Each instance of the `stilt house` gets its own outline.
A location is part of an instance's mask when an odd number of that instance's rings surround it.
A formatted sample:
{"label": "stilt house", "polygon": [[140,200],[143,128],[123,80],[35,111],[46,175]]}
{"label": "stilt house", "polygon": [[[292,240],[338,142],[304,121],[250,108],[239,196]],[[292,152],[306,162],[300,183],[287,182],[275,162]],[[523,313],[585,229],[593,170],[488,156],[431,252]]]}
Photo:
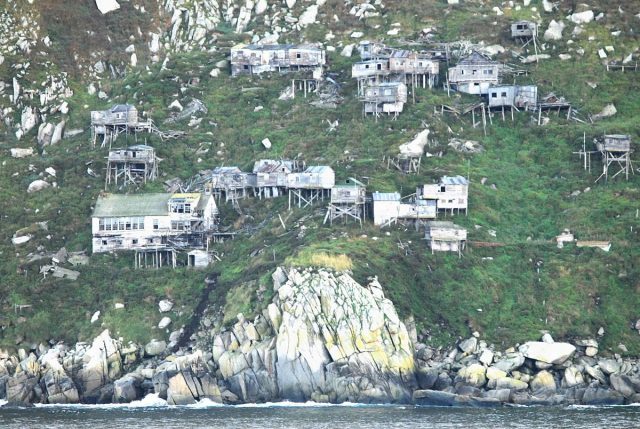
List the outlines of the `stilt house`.
{"label": "stilt house", "polygon": [[412,201],[403,202],[398,192],[384,193],[374,192],[372,195],[374,224],[380,226],[385,226],[392,223],[408,221],[416,222],[428,219],[436,219],[436,201],[416,199]]}
{"label": "stilt house", "polygon": [[255,175],[255,196],[268,198],[280,196],[287,187],[287,176],[296,170],[296,166],[294,161],[286,160],[266,160],[265,159],[254,162],[253,172]]}
{"label": "stilt house", "polygon": [[530,38],[537,37],[537,24],[534,22],[523,20],[511,23],[511,37],[514,39],[526,39]]}
{"label": "stilt house", "polygon": [[535,110],[537,103],[537,85],[498,85],[489,88],[488,99],[488,106],[491,108],[510,107],[508,108],[514,107],[518,109],[528,109]]}
{"label": "stilt house", "polygon": [[426,184],[417,190],[417,194],[418,198],[426,200],[436,200],[437,211],[449,211],[451,213],[463,211],[467,214],[468,204],[468,191],[469,183],[467,179],[462,176],[452,176],[454,177],[443,176],[437,184]]}
{"label": "stilt house", "polygon": [[153,147],[145,145],[137,145],[122,149],[110,150],[107,160],[106,180],[105,187],[112,183],[116,186],[120,184],[125,186],[142,183],[155,180],[158,175],[158,164],[160,160],[156,155]]}
{"label": "stilt house", "polygon": [[407,101],[407,88],[405,84],[400,82],[394,82],[390,83],[383,83],[370,85],[364,88],[364,93],[361,99],[363,103],[363,108],[364,114],[372,114],[376,116],[382,113],[385,113],[396,116],[403,111],[404,105]]}
{"label": "stilt house", "polygon": [[253,75],[269,72],[290,72],[309,71],[317,80],[321,77],[323,67],[326,63],[326,52],[319,45],[309,44],[293,45],[289,44],[271,45],[264,45],[252,44],[248,45],[240,44],[231,48],[231,72],[233,77],[244,74]]}

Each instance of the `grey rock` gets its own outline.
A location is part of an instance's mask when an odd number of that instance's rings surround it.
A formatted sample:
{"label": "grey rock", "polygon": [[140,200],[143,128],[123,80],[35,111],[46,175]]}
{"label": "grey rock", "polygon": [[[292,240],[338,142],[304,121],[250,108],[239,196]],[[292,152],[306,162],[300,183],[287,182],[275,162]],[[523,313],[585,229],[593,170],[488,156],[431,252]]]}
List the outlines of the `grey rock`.
{"label": "grey rock", "polygon": [[585,405],[622,405],[625,399],[623,395],[618,392],[612,390],[599,388],[587,388],[584,392],[582,399],[582,403]]}
{"label": "grey rock", "polygon": [[473,337],[470,338],[462,341],[458,344],[458,346],[462,352],[469,354],[474,352],[476,348],[477,344],[477,338]]}

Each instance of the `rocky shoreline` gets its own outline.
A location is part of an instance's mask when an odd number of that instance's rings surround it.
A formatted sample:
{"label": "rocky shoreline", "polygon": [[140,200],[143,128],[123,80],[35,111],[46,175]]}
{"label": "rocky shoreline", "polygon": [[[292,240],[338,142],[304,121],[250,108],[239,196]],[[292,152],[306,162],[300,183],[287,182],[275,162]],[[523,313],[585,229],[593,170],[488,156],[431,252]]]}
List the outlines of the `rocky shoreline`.
{"label": "rocky shoreline", "polygon": [[265,310],[251,322],[240,315],[232,327],[221,332],[209,332],[209,347],[173,350],[163,341],[153,341],[143,346],[114,339],[106,329],[89,344],[40,346],[11,355],[0,350],[0,397],[10,404],[23,406],[36,403],[63,404],[130,403],[154,392],[170,405],[192,404],[205,399],[218,403],[231,404],[285,401],[329,403],[409,403],[432,406],[571,405],[616,405],[640,403],[640,366],[636,359],[624,359],[620,356],[600,357],[596,339],[555,343],[548,333],[542,339],[501,351],[481,340],[478,333],[449,348],[433,348],[418,342],[416,332],[400,320],[392,302],[386,298],[376,278],[363,287],[346,274],[335,274],[321,270],[279,269],[273,274],[275,296]]}

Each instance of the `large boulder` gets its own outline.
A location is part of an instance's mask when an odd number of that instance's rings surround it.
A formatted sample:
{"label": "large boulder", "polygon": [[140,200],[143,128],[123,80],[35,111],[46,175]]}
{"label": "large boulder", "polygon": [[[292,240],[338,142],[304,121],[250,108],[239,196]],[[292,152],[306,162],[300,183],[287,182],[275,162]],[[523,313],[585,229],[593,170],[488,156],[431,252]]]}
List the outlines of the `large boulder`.
{"label": "large boulder", "polygon": [[167,346],[166,342],[162,340],[154,340],[149,341],[145,346],[144,350],[146,355],[151,357],[160,355],[166,350]]}
{"label": "large boulder", "polygon": [[31,375],[24,371],[20,371],[6,381],[6,399],[10,404],[23,405],[33,403],[36,397],[34,389],[38,384],[38,377]]}
{"label": "large boulder", "polygon": [[556,385],[555,380],[553,376],[549,371],[544,370],[537,373],[534,377],[530,383],[530,387],[532,391],[544,390],[545,391],[556,391]]}
{"label": "large boulder", "polygon": [[508,353],[505,357],[495,362],[493,366],[498,369],[507,373],[508,373],[524,364],[525,358],[522,353]]}
{"label": "large boulder", "polygon": [[628,398],[640,392],[640,378],[634,378],[624,375],[612,374],[609,380],[612,388],[624,396]]}
{"label": "large boulder", "polygon": [[486,381],[486,370],[484,366],[480,364],[473,364],[459,370],[457,375],[456,380],[468,385],[479,388],[485,385]]}
{"label": "large boulder", "polygon": [[562,39],[562,33],[565,27],[565,25],[562,21],[558,22],[553,19],[549,24],[549,25],[543,36],[544,40],[549,41],[556,41]]}
{"label": "large boulder", "polygon": [[601,359],[598,363],[598,367],[603,373],[607,375],[614,374],[620,372],[620,367],[621,367],[620,363],[615,360],[611,359]]}
{"label": "large boulder", "polygon": [[[94,402],[98,401],[105,396],[105,392],[101,389],[120,377],[122,373],[122,360],[120,352],[121,346],[119,342],[111,338],[108,330],[105,330],[93,340],[91,347],[82,355],[81,367],[75,379],[83,399],[88,402]],[[67,365],[76,365],[72,362]]]}
{"label": "large boulder", "polygon": [[113,385],[113,402],[118,403],[128,403],[140,399],[142,395],[141,384],[143,380],[142,376],[136,373],[130,373],[115,381]]}
{"label": "large boulder", "polygon": [[584,384],[584,378],[582,373],[578,367],[572,365],[565,369],[563,378],[562,383],[563,387],[569,388],[572,387],[579,386]]}
{"label": "large boulder", "polygon": [[569,20],[576,24],[584,24],[593,21],[594,17],[594,12],[591,10],[575,13],[569,16]]}
{"label": "large boulder", "polygon": [[599,388],[589,388],[586,389],[582,398],[582,403],[585,405],[622,405],[625,400],[624,396],[620,393],[616,391],[607,389]]}
{"label": "large boulder", "polygon": [[538,361],[551,364],[561,364],[572,356],[576,349],[572,344],[555,342],[556,343],[534,342],[528,342],[519,347],[519,351],[527,358]]}
{"label": "large boulder", "polygon": [[215,379],[208,374],[203,373],[199,377],[187,369],[187,371],[182,371],[169,379],[167,393],[167,403],[171,405],[186,405],[191,404],[203,399],[208,399],[214,402],[222,403],[222,398],[220,390]]}

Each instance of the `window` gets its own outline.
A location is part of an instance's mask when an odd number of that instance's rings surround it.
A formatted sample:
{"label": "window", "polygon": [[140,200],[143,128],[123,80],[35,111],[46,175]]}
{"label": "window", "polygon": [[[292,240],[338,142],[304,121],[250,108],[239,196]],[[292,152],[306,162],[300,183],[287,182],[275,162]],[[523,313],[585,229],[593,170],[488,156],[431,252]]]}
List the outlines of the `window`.
{"label": "window", "polygon": [[102,245],[105,246],[108,244],[107,240],[102,240]]}
{"label": "window", "polygon": [[159,220],[157,219],[153,219],[153,229],[155,230],[159,229]]}
{"label": "window", "polygon": [[476,75],[477,74],[477,70],[473,69],[475,70],[472,70],[472,75]]}
{"label": "window", "polygon": [[368,68],[370,67],[368,63],[366,66],[365,64],[365,68],[368,69],[370,69]]}
{"label": "window", "polygon": [[104,219],[100,218],[102,219],[99,219],[99,231],[103,231],[105,228],[105,224]]}
{"label": "window", "polygon": [[445,191],[446,193],[446,189],[445,186],[441,186],[440,188],[440,192],[444,193]]}
{"label": "window", "polygon": [[479,87],[480,85],[480,83],[474,83],[474,87]]}
{"label": "window", "polygon": [[460,70],[460,74],[463,75],[464,75],[464,70],[462,70],[464,69]]}
{"label": "window", "polygon": [[497,98],[497,93],[493,92],[495,93],[491,93],[491,98]]}
{"label": "window", "polygon": [[297,59],[300,59],[301,58],[301,54],[299,53],[297,53],[296,56]]}
{"label": "window", "polygon": [[132,239],[132,245],[137,245],[138,243],[138,239]]}
{"label": "window", "polygon": [[507,93],[506,92],[502,92],[501,95],[501,97],[505,98],[507,97]]}
{"label": "window", "polygon": [[377,64],[377,69],[380,70],[382,69],[382,64]]}
{"label": "window", "polygon": [[147,238],[147,244],[152,244],[154,243],[154,239],[152,238]]}
{"label": "window", "polygon": [[242,67],[246,70],[250,69],[249,68],[249,65],[246,65],[246,64]]}

